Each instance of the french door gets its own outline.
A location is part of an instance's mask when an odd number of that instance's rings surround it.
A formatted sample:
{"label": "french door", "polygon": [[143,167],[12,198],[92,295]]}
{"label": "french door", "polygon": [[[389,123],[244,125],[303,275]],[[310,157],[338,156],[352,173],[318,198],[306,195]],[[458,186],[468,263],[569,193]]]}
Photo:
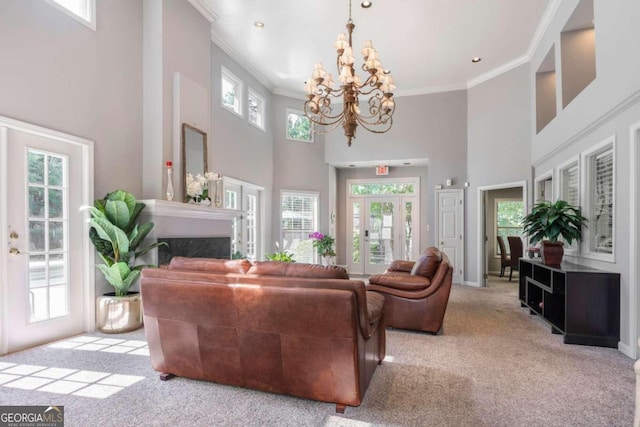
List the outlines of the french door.
{"label": "french door", "polygon": [[87,170],[92,149],[90,142],[82,140],[66,141],[66,135],[5,119],[0,118],[0,157],[4,173],[0,206],[4,241],[8,243],[2,256],[0,296],[2,303],[2,323],[0,353],[9,352],[83,332],[93,326],[88,319],[92,316],[93,282],[89,277],[91,258],[84,215],[78,208],[89,202],[90,193]]}
{"label": "french door", "polygon": [[260,233],[261,217],[261,189],[254,186],[231,179],[225,179],[225,208],[238,210],[242,213],[234,220],[232,234],[231,251],[233,257],[245,257],[251,260],[259,259],[261,255]]}
{"label": "french door", "polygon": [[[350,181],[348,185],[352,195],[348,197],[348,216],[346,249],[348,270],[355,274],[380,274],[396,259],[415,260],[418,255],[418,220],[419,192],[416,184],[412,181],[408,186],[406,182],[394,180],[376,180],[374,181],[360,182]],[[404,195],[398,195],[398,188],[404,189]],[[376,194],[355,194],[353,193],[378,193]]]}

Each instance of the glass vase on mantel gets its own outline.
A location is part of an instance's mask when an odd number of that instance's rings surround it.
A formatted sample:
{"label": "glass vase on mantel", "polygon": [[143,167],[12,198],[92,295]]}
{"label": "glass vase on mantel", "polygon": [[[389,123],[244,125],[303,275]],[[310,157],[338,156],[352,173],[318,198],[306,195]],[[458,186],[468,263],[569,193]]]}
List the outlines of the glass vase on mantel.
{"label": "glass vase on mantel", "polygon": [[223,204],[223,195],[224,197],[223,190],[224,186],[223,185],[223,176],[220,174],[214,174],[213,185],[214,190],[213,201],[213,206],[217,208],[221,208]]}

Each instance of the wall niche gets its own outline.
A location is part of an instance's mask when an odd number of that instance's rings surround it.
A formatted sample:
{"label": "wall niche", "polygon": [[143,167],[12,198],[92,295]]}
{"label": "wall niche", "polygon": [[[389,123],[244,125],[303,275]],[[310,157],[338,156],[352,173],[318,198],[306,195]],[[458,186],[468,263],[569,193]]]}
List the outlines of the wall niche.
{"label": "wall niche", "polygon": [[564,108],[596,78],[595,35],[593,0],[581,0],[565,25],[560,35],[562,102]]}
{"label": "wall niche", "polygon": [[538,134],[556,115],[556,75],[555,52],[555,46],[552,46],[536,72],[536,128]]}

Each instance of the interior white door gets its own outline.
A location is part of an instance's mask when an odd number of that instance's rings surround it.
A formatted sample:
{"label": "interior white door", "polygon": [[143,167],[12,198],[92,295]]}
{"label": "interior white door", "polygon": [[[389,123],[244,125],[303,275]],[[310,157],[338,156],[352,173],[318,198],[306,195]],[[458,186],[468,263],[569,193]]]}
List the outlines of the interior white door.
{"label": "interior white door", "polygon": [[463,190],[437,190],[438,212],[438,240],[440,249],[446,254],[453,265],[453,283],[461,283],[464,279],[464,195]]}
{"label": "interior white door", "polygon": [[15,129],[3,128],[3,142],[6,158],[7,199],[5,216],[9,232],[9,245],[6,249],[7,282],[2,288],[7,313],[2,319],[8,323],[4,330],[4,346],[9,352],[83,332],[85,315],[84,270],[89,261],[89,256],[83,248],[85,227],[83,219],[84,215],[79,209],[83,202],[87,183],[83,176],[83,148],[60,140]]}

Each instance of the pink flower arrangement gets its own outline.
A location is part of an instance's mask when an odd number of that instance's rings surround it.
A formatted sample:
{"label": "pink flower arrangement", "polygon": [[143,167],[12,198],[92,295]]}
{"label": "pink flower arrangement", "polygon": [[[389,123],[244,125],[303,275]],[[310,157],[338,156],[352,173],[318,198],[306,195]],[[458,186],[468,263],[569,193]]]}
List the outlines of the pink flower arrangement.
{"label": "pink flower arrangement", "polygon": [[309,234],[309,238],[313,239],[313,245],[318,251],[319,255],[324,256],[335,256],[336,254],[333,248],[334,242],[335,244],[335,239],[332,237],[316,231]]}

